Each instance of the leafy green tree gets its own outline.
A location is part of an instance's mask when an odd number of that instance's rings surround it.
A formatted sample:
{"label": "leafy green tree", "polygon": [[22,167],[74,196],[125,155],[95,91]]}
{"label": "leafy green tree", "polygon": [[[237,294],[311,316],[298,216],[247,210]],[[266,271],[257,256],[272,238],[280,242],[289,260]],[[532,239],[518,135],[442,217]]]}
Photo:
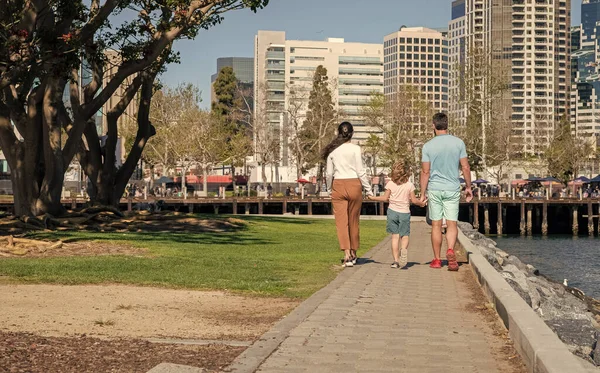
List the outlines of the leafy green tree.
{"label": "leafy green tree", "polygon": [[[17,215],[64,214],[61,198],[65,172],[76,156],[92,184],[90,197],[94,203],[113,205],[118,203],[148,141],[156,132],[149,119],[150,106],[155,88],[155,78],[171,63],[178,61],[178,54],[173,51],[173,43],[179,39],[193,39],[199,32],[221,22],[226,11],[249,8],[255,11],[267,5],[268,0],[4,0],[0,5],[0,146],[10,166]],[[118,120],[133,101],[137,106],[137,130],[135,139],[123,165],[117,169],[116,151],[119,135]],[[107,133],[98,134],[93,118],[111,97],[122,87],[126,87],[111,110],[107,112]],[[116,25],[114,16],[124,11],[131,13],[130,19]],[[70,96],[69,110],[63,100],[64,92]],[[90,79],[80,79],[84,70],[89,70]],[[108,49],[113,52],[114,57],[108,57]]]}
{"label": "leafy green tree", "polygon": [[299,145],[307,156],[304,161],[305,163],[299,166],[305,171],[317,166],[317,190],[319,191],[323,181],[323,161],[321,158],[322,151],[325,147],[335,136],[336,124],[338,120],[338,114],[336,110],[332,95],[332,84],[327,75],[327,69],[319,64],[314,74],[312,88],[308,101],[308,110],[303,124],[298,133]]}
{"label": "leafy green tree", "polygon": [[214,93],[215,91],[216,101],[212,103],[212,110],[216,115],[224,117],[230,117],[234,111],[234,107],[236,106],[236,98],[238,90],[237,79],[233,70],[231,67],[226,66],[221,69],[213,85]]}
{"label": "leafy green tree", "polygon": [[544,158],[547,164],[549,174],[557,178],[566,183],[579,173],[580,169],[583,165],[594,152],[595,144],[585,139],[576,137],[572,135],[568,122],[562,121],[556,128],[554,136],[544,154]]}

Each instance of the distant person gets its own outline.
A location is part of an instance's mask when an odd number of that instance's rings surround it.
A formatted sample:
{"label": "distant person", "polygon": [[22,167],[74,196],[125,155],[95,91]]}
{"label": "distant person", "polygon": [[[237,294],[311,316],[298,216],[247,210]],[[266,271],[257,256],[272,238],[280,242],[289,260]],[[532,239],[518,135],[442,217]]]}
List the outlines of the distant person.
{"label": "distant person", "polygon": [[392,168],[391,179],[385,186],[385,193],[381,196],[368,198],[371,200],[390,203],[387,212],[387,225],[386,230],[388,234],[392,234],[392,250],[393,262],[390,268],[404,268],[408,262],[408,251],[410,231],[410,206],[411,202],[422,207],[426,204],[419,200],[414,193],[415,187],[413,183],[409,181],[410,171],[410,167],[406,161],[401,160],[395,163]]}
{"label": "distant person", "polygon": [[271,184],[269,183],[267,187],[267,198],[272,198],[273,190],[273,188]]}
{"label": "distant person", "polygon": [[371,186],[365,171],[360,146],[350,143],[353,136],[353,125],[347,121],[339,124],[337,137],[325,147],[322,156],[326,163],[327,187],[331,194],[338,239],[340,248],[344,253],[343,265],[350,268],[357,262],[357,252],[360,247],[359,222],[362,203],[362,189],[364,188],[368,196],[373,196]]}
{"label": "distant person", "polygon": [[449,270],[455,271],[459,269],[454,250],[459,232],[457,226],[460,198],[459,164],[462,170],[466,185],[465,192],[466,199],[469,203],[473,197],[473,193],[471,189],[471,173],[464,142],[448,133],[448,117],[443,112],[433,115],[433,126],[435,137],[423,146],[422,153],[421,188],[422,193],[421,198],[422,203],[428,200],[429,217],[432,221],[432,231],[431,235],[434,257],[430,264],[430,268],[441,268],[442,220],[446,219],[447,227],[446,236],[448,244],[446,255]]}

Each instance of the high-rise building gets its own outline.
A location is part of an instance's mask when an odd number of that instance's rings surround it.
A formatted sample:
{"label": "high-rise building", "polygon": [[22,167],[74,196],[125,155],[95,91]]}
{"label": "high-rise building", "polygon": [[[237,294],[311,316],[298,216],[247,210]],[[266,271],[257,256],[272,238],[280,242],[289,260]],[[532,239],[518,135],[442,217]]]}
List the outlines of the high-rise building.
{"label": "high-rise building", "polygon": [[466,17],[465,0],[456,0],[452,2],[452,18],[449,23],[448,32],[448,74],[449,78],[448,83],[449,93],[448,112],[451,123],[454,125],[464,126],[467,115],[467,106],[465,102],[465,88],[464,84],[465,72],[466,50]]}
{"label": "high-rise building", "polygon": [[254,58],[250,57],[223,57],[217,59],[217,72],[211,76],[211,102],[216,101],[213,88],[213,84],[218,76],[219,72],[225,67],[231,67],[238,81],[244,89],[253,90],[254,80]]}
{"label": "high-rise building", "polygon": [[413,87],[419,90],[423,98],[433,111],[448,111],[448,44],[446,33],[423,27],[401,27],[398,31],[384,37],[384,94],[393,99],[393,95],[402,87]]}
{"label": "high-rise building", "polygon": [[276,166],[275,181],[296,181],[296,166],[292,160],[287,127],[293,111],[291,107],[296,105],[301,108],[293,114],[297,120],[306,114],[309,94],[312,87],[313,74],[320,65],[326,68],[336,108],[342,113],[343,119],[351,122],[355,127],[354,141],[359,143],[367,138],[375,129],[367,127],[362,116],[362,108],[369,103],[370,96],[374,93],[383,93],[383,46],[379,44],[356,43],[348,42],[341,38],[328,38],[323,41],[295,40],[287,40],[285,32],[275,31],[259,31],[255,38],[255,57],[254,62],[255,86],[255,114],[264,106],[260,102],[266,102],[268,123],[271,130],[281,138],[281,162]]}
{"label": "high-rise building", "polygon": [[575,27],[571,29],[572,53],[571,63],[572,69],[571,116],[571,129],[573,134],[582,138],[588,138],[590,142],[596,143],[600,137],[600,66],[600,25],[596,24],[600,21],[600,0],[583,0],[582,5],[581,17],[582,23],[580,27]]}
{"label": "high-rise building", "polygon": [[[498,113],[506,113],[512,127],[514,148],[518,152],[528,154],[541,154],[552,139],[555,127],[561,120],[569,117],[571,73],[569,60],[571,37],[569,30],[570,24],[570,0],[465,0],[465,35],[467,74],[466,81],[472,80],[473,64],[487,65],[487,77],[479,77],[479,100],[489,100],[490,94],[487,90],[492,86],[500,91],[500,97],[492,103],[501,110],[494,111],[494,117],[489,113],[482,121],[487,125],[496,122]],[[460,14],[460,1],[454,1],[454,15]],[[457,84],[453,81],[449,85],[453,87]],[[460,79],[460,75],[452,80]],[[495,85],[490,82],[493,78]]]}
{"label": "high-rise building", "polygon": [[534,154],[543,153],[553,137],[555,126],[569,118],[570,94],[570,0],[564,1],[537,1],[533,4],[521,0],[518,4],[513,4],[513,73],[512,77],[513,115],[513,129],[518,137],[524,140],[521,147],[525,153]]}

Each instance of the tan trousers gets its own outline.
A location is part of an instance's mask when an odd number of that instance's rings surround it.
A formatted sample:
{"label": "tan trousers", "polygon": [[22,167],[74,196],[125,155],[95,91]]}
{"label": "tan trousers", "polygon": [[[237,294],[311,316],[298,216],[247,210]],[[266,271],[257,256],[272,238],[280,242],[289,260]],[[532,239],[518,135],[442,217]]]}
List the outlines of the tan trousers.
{"label": "tan trousers", "polygon": [[358,250],[360,245],[359,224],[362,201],[362,186],[360,180],[358,179],[339,179],[333,181],[332,192],[331,196],[336,224],[338,240],[340,245],[340,250]]}

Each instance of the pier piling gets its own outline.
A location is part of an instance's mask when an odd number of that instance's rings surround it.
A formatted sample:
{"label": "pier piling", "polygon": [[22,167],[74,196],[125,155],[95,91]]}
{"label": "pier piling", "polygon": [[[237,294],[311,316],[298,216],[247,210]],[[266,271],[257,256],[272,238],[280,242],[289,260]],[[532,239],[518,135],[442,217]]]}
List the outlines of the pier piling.
{"label": "pier piling", "polygon": [[486,235],[489,235],[490,233],[490,229],[489,210],[489,204],[487,203],[485,204],[484,205],[484,231]]}
{"label": "pier piling", "polygon": [[593,237],[594,235],[594,220],[593,209],[593,205],[591,199],[590,201],[589,199],[587,208],[588,210],[588,232],[589,236]]}
{"label": "pier piling", "polygon": [[531,236],[533,234],[532,229],[533,229],[533,225],[532,206],[531,205],[527,205],[527,235]]}
{"label": "pier piling", "polygon": [[501,202],[498,203],[497,220],[497,233],[498,235],[502,235],[503,233],[503,207]]}
{"label": "pier piling", "polygon": [[574,236],[578,236],[579,231],[578,218],[578,206],[573,206],[572,209],[572,231]]}
{"label": "pier piling", "polygon": [[542,231],[542,235],[547,236],[548,234],[548,205],[546,201],[545,200],[542,206],[542,225],[541,227]]}
{"label": "pier piling", "polygon": [[475,230],[479,230],[479,205],[478,201],[474,201],[474,206],[473,204],[474,210],[474,215],[473,226]]}
{"label": "pier piling", "polygon": [[521,210],[520,217],[520,232],[523,237],[526,233],[526,225],[525,206],[525,201],[523,200],[521,201],[520,212]]}

